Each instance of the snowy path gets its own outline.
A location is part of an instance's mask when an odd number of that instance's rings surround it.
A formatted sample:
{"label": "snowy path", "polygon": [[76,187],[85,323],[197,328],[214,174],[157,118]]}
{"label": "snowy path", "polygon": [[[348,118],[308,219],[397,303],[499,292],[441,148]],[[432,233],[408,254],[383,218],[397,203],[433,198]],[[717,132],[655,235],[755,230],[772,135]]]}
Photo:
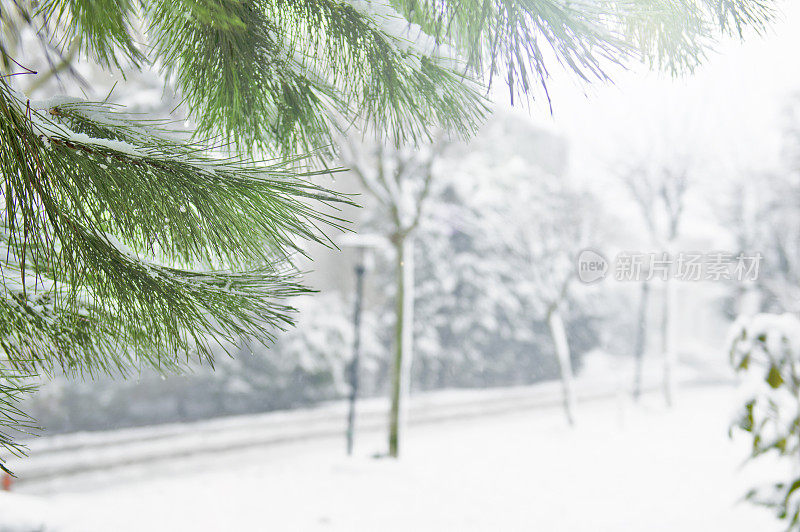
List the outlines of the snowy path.
{"label": "snowy path", "polygon": [[[205,421],[40,437],[28,442],[29,452],[25,458],[6,456],[9,466],[18,475],[17,488],[36,489],[36,484],[56,479],[93,472],[197,456],[204,453],[211,457],[219,454],[283,443],[330,437],[340,437],[344,434],[347,406],[345,402],[338,401],[303,409],[218,418]],[[448,420],[495,415],[523,410],[541,411],[547,408],[560,408],[563,402],[561,387],[557,380],[525,386],[488,389],[434,391],[414,394],[410,401],[409,421],[413,424],[430,424]],[[612,361],[600,355],[594,355],[594,371],[584,371],[576,381],[576,391],[579,401],[586,402],[620,396],[628,383],[623,378],[633,373],[633,368],[619,366],[620,360]],[[388,407],[386,398],[373,398],[359,401],[357,427],[359,434],[385,432]],[[695,386],[729,380],[728,372],[718,373],[707,368],[685,365],[678,376],[685,386]],[[660,374],[649,371],[644,378],[645,390],[660,390]]]}
{"label": "snowy path", "polygon": [[28,512],[29,518],[50,523],[46,531],[119,531],[318,530],[322,531],[425,530],[539,530],[547,532],[712,531],[768,532],[781,529],[766,511],[735,503],[752,479],[736,469],[747,450],[727,438],[727,425],[735,400],[735,392],[727,386],[683,390],[676,410],[665,411],[654,394],[639,408],[609,399],[581,405],[578,428],[567,428],[558,409],[530,410],[409,427],[404,457],[399,463],[369,458],[384,447],[382,434],[362,435],[357,441],[357,458],[348,461],[342,455],[341,437],[307,441],[129,467],[37,484],[30,495],[0,495],[0,531],[5,515]]}

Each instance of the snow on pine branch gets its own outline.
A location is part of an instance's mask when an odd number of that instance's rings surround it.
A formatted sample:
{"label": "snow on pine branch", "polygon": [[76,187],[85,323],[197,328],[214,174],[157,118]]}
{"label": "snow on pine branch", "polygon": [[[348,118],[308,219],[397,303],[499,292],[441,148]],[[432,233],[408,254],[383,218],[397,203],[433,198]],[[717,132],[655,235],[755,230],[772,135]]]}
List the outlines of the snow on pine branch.
{"label": "snow on pine branch", "polygon": [[45,150],[39,159],[46,165],[58,192],[53,200],[74,211],[72,217],[84,217],[86,212],[69,192],[60,189],[80,183],[84,204],[96,204],[115,215],[102,222],[140,249],[158,248],[168,255],[178,253],[185,262],[193,258],[211,261],[223,258],[227,261],[273,259],[273,253],[285,254],[298,248],[296,237],[324,244],[329,243],[318,224],[339,229],[341,221],[332,214],[326,214],[318,209],[331,203],[351,203],[347,197],[303,180],[330,170],[307,170],[299,167],[302,157],[293,161],[245,162],[235,157],[215,158],[202,151],[203,145],[179,142],[166,136],[170,131],[153,126],[153,134],[148,127],[153,123],[132,120],[102,104],[62,99],[30,105],[8,86],[11,105],[33,137],[39,139]]}
{"label": "snow on pine branch", "polygon": [[[275,328],[282,329],[292,322],[287,298],[307,292],[285,262],[286,253],[298,237],[324,239],[315,222],[329,220],[310,206],[308,201],[336,201],[339,196],[302,181],[289,165],[279,164],[263,169],[234,160],[211,160],[196,153],[197,146],[180,144],[154,136],[141,136],[149,145],[93,135],[58,122],[69,112],[77,113],[92,104],[63,99],[33,105],[0,81],[0,128],[13,142],[0,144],[0,161],[13,170],[6,172],[4,222],[13,251],[8,260],[20,259],[15,276],[10,262],[3,269],[13,301],[0,299],[1,310],[11,325],[8,338],[36,338],[43,367],[66,360],[70,368],[107,367],[103,357],[131,349],[137,359],[160,366],[163,360],[174,360],[177,353],[211,356],[210,341],[243,337],[269,341]],[[28,287],[44,277],[55,287],[46,294],[56,324],[49,328],[48,313],[30,312],[37,303],[27,300]],[[157,253],[175,266],[206,267],[201,272],[160,265],[142,259],[136,252]],[[62,359],[58,351],[66,345],[79,346],[84,337],[91,355]],[[107,133],[130,133],[126,123],[111,112],[99,125],[108,127]],[[29,351],[20,340],[8,341],[4,347],[18,360],[27,360]],[[94,111],[102,115],[106,111],[99,105]],[[234,271],[208,271],[213,267]],[[78,334],[88,326],[90,334]]]}
{"label": "snow on pine branch", "polygon": [[[234,171],[239,178],[250,178],[257,182],[263,182],[259,178],[280,176],[286,178],[293,174],[303,176],[304,172],[279,171],[279,165],[271,165],[260,171],[252,164],[246,165],[236,158],[217,156],[203,145],[186,142],[180,137],[187,137],[189,132],[162,128],[163,120],[138,120],[113,110],[111,105],[104,102],[94,102],[66,96],[61,96],[39,101],[28,101],[25,96],[9,87],[20,111],[27,113],[33,132],[48,143],[54,143],[85,152],[93,147],[102,150],[108,155],[136,159],[145,164],[155,165],[159,163],[182,164],[190,167],[199,175],[226,175]],[[104,135],[98,136],[75,130],[63,122],[76,119],[91,124]],[[333,193],[328,199],[335,200]]]}
{"label": "snow on pine branch", "polygon": [[417,24],[409,22],[405,17],[385,3],[371,0],[345,0],[345,4],[349,5],[365,17],[371,20],[381,32],[391,39],[398,48],[416,58],[418,68],[419,56],[427,56],[438,61],[444,66],[454,66],[458,56],[457,51],[449,45],[437,42],[435,38],[429,35]]}

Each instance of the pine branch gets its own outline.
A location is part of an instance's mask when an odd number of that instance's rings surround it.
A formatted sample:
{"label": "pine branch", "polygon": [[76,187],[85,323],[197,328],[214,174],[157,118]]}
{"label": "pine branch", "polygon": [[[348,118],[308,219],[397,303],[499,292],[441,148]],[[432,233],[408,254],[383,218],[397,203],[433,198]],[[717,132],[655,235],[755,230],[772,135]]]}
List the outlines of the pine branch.
{"label": "pine branch", "polygon": [[775,16],[777,3],[773,0],[620,0],[607,1],[589,0],[576,1],[550,0],[471,0],[455,2],[448,0],[393,0],[392,4],[409,20],[419,25],[439,42],[451,44],[463,53],[470,68],[492,81],[493,76],[501,74],[509,86],[512,101],[517,95],[530,95],[537,85],[543,88],[546,95],[550,65],[558,63],[584,80],[607,79],[607,69],[614,65],[626,66],[633,60],[643,59],[666,71],[678,73],[694,68],[703,58],[706,51],[721,33],[743,36],[747,27],[762,33]]}
{"label": "pine branch", "polygon": [[776,4],[775,0],[704,0],[708,10],[716,14],[720,27],[726,32],[743,37],[746,29],[751,28],[760,34],[766,31],[768,24],[774,20],[777,14]]}
{"label": "pine branch", "polygon": [[102,104],[67,102],[42,110],[30,109],[31,120],[23,119],[7,133],[17,135],[26,144],[8,158],[23,156],[26,149],[35,151],[48,176],[47,185],[53,187],[53,192],[42,197],[44,201],[69,207],[71,218],[99,224],[104,231],[118,233],[138,251],[179,258],[184,264],[196,260],[210,265],[221,261],[237,265],[249,262],[269,260],[297,250],[296,236],[324,244],[327,240],[317,223],[340,229],[342,220],[318,213],[309,203],[347,202],[346,197],[316,186],[306,180],[324,172],[298,169],[303,160],[264,162],[262,166],[235,159],[213,159],[201,153],[202,145],[181,143],[153,122],[139,122]]}
{"label": "pine branch", "polygon": [[158,62],[179,88],[204,139],[221,134],[242,151],[279,150],[290,154],[331,145],[336,116],[362,120],[374,133],[385,134],[396,142],[429,140],[429,129],[438,126],[463,136],[473,132],[487,111],[478,86],[468,82],[472,76],[490,86],[498,75],[508,84],[511,99],[531,96],[539,86],[547,96],[547,81],[556,63],[585,80],[608,79],[608,68],[642,58],[663,70],[678,73],[695,68],[720,33],[743,35],[748,26],[761,33],[775,15],[775,0],[466,0],[390,0],[393,9],[378,2],[354,0],[142,0],[140,14],[130,1],[47,0],[37,13],[40,18],[64,27],[62,41],[80,37],[82,50],[104,64],[118,64],[116,52],[135,64],[144,60],[132,37],[132,28],[142,26],[150,40],[147,59]]}
{"label": "pine branch", "polygon": [[454,2],[447,0],[397,0],[393,3],[410,20],[418,24],[440,42],[451,44],[463,53],[471,70],[478,73],[491,85],[495,76],[501,75],[509,87],[511,102],[519,95],[530,95],[537,86],[546,87],[551,62],[558,62],[584,80],[607,79],[606,69],[611,65],[624,63],[632,57],[634,49],[621,32],[615,12],[620,2],[564,2],[560,0],[475,0],[463,2]]}
{"label": "pine branch", "polygon": [[341,228],[342,221],[317,209],[350,200],[297,177],[312,177],[319,172],[300,169],[301,160],[274,162],[262,166],[233,159],[214,159],[199,145],[181,142],[179,134],[149,122],[139,122],[105,104],[63,100],[33,106],[0,81],[0,167],[4,168],[0,237],[4,297],[0,299],[0,344],[8,366],[24,375],[61,370],[68,374],[123,373],[146,365],[162,371],[177,370],[192,356],[211,363],[212,346],[223,340],[271,340],[273,332],[293,323],[288,298],[308,292],[286,264],[301,238],[330,245],[321,227]]}
{"label": "pine branch", "polygon": [[118,53],[136,66],[146,59],[138,49],[134,40],[131,20],[136,16],[135,4],[130,0],[45,0],[39,5],[36,15],[58,27],[63,28],[62,47],[76,41],[80,53],[88,57],[94,57],[102,66],[122,68]]}
{"label": "pine branch", "polygon": [[462,134],[472,132],[486,111],[485,105],[457,57],[457,52],[446,46],[437,46],[433,39],[416,30],[397,12],[378,2],[322,0],[273,0],[266,5],[268,14],[280,28],[286,28],[282,35],[290,48],[299,50],[299,61],[305,70],[331,82],[343,96],[351,113],[355,112],[371,130],[379,135],[385,130],[395,142],[430,140],[428,132],[431,128],[441,127],[452,133]]}
{"label": "pine branch", "polygon": [[[29,434],[36,430],[33,420],[18,407],[24,396],[33,392],[36,388],[24,383],[24,377],[16,374],[6,368],[1,357],[0,359],[0,449],[4,449],[14,456],[22,456],[25,451],[25,447],[15,442],[19,434]],[[0,457],[0,471],[10,474],[13,474],[4,464],[4,460]]]}
{"label": "pine branch", "polygon": [[478,92],[459,74],[433,58],[413,50],[399,50],[399,41],[380,29],[374,20],[353,8],[334,0],[224,2],[217,4],[215,19],[206,15],[201,2],[185,0],[181,2],[152,2],[149,14],[156,55],[162,59],[167,74],[173,76],[199,123],[199,134],[209,136],[220,132],[240,147],[280,148],[290,153],[332,143],[333,115],[358,116],[378,133],[387,132],[397,142],[425,138],[429,129],[437,124],[461,135],[474,131],[486,108]]}

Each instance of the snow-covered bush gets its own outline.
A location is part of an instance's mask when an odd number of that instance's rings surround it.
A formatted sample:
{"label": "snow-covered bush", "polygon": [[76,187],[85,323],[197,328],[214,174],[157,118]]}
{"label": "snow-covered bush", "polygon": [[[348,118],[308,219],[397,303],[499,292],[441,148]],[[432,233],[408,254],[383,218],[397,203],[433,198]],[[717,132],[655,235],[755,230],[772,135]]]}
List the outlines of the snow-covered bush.
{"label": "snow-covered bush", "polygon": [[[243,400],[266,392],[285,396],[291,393],[296,396],[295,403],[305,403],[345,396],[350,388],[345,371],[353,353],[353,332],[352,309],[337,292],[297,298],[292,302],[298,310],[298,325],[282,334],[278,339],[274,348],[279,356],[272,357],[263,352],[249,352],[248,346],[241,346],[239,355],[225,362],[229,365],[221,370],[229,377],[228,394],[241,395]],[[371,374],[375,372],[377,356],[383,353],[374,333],[375,329],[371,313],[365,311],[362,316],[361,345],[362,360],[360,370],[367,384],[372,382]]]}
{"label": "snow-covered bush", "polygon": [[731,362],[737,370],[745,376],[745,402],[734,423],[734,427],[748,433],[752,440],[751,459],[770,453],[779,457],[785,476],[768,485],[754,488],[747,495],[747,500],[776,509],[779,518],[788,520],[790,530],[800,530],[800,463],[797,459],[800,448],[800,319],[792,314],[773,315],[759,314],[752,318],[739,321],[734,326],[731,346]]}
{"label": "snow-covered bush", "polygon": [[[227,346],[227,352],[218,351],[214,370],[206,365],[192,364],[189,372],[164,378],[154,372],[145,371],[133,381],[105,378],[89,382],[57,378],[43,385],[40,391],[26,400],[25,409],[50,433],[80,430],[91,430],[199,419],[223,415],[254,413],[301,406],[344,397],[348,389],[345,379],[345,367],[352,354],[352,304],[335,293],[297,298],[291,302],[298,309],[297,326],[282,333],[270,350],[255,342]],[[362,389],[365,394],[373,393],[378,356],[384,353],[375,338],[372,314],[366,310],[362,318]]]}

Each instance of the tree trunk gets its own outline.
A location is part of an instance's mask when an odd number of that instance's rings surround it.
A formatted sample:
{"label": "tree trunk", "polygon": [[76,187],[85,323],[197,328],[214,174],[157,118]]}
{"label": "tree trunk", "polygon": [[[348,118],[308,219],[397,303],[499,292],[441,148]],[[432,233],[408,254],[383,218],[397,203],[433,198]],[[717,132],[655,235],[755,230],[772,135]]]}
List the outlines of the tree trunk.
{"label": "tree trunk", "polygon": [[643,359],[647,341],[647,312],[648,308],[650,287],[648,282],[644,281],[641,286],[640,303],[638,317],[636,342],[634,350],[635,362],[635,369],[633,394],[634,400],[638,401],[642,392]]}
{"label": "tree trunk", "polygon": [[394,243],[396,254],[397,291],[396,296],[396,313],[394,357],[392,379],[391,404],[389,426],[389,456],[398,458],[400,438],[405,425],[406,409],[405,405],[409,390],[410,369],[412,360],[413,324],[414,274],[413,237],[408,235],[397,239]]}
{"label": "tree trunk", "polygon": [[561,377],[565,412],[569,425],[575,425],[575,410],[576,400],[573,385],[573,373],[567,336],[563,320],[558,307],[554,307],[548,314],[548,323],[555,348]]}
{"label": "tree trunk", "polygon": [[661,333],[664,369],[663,382],[663,388],[666,404],[671,407],[674,403],[675,393],[674,371],[676,354],[674,347],[673,329],[674,325],[673,311],[675,294],[674,293],[674,282],[667,280],[664,284],[664,290]]}
{"label": "tree trunk", "polygon": [[755,286],[747,284],[743,286],[740,283],[736,299],[736,309],[737,317],[746,316],[753,316],[759,312],[761,308],[761,293]]}

